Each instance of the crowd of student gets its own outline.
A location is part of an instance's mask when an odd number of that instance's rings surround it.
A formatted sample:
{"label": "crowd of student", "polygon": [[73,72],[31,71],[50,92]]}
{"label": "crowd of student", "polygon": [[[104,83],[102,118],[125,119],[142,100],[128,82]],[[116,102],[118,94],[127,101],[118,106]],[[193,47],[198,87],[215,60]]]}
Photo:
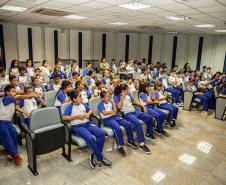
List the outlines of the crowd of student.
{"label": "crowd of student", "polygon": [[[76,61],[72,63],[69,68],[63,65],[61,59],[57,59],[55,66],[53,67],[48,64],[48,61],[44,60],[41,67],[35,68],[31,59],[27,59],[25,67],[21,66],[18,60],[13,60],[7,73],[5,68],[0,68],[0,84],[1,88],[0,93],[0,142],[9,154],[8,159],[14,161],[18,166],[22,161],[17,149],[17,133],[12,121],[13,116],[16,111],[22,115],[24,123],[29,126],[29,116],[33,110],[46,106],[44,95],[45,91],[58,91],[56,96],[55,105],[61,112],[61,105],[68,103],[64,112],[62,112],[62,120],[70,123],[73,134],[84,139],[91,150],[90,161],[90,165],[93,169],[99,162],[109,167],[113,164],[104,157],[102,152],[105,140],[105,132],[100,128],[89,121],[92,111],[88,105],[89,99],[95,97],[100,97],[100,101],[98,105],[98,110],[104,126],[111,128],[113,131],[117,146],[117,150],[122,156],[126,156],[124,145],[123,132],[122,127],[124,128],[127,136],[127,140],[126,144],[134,149],[140,148],[147,154],[151,153],[149,148],[145,143],[145,138],[156,139],[153,132],[169,137],[168,133],[164,129],[164,125],[171,127],[175,127],[179,108],[183,106],[183,92],[185,89],[194,92],[195,96],[201,100],[203,104],[202,116],[207,116],[210,108],[214,108],[215,104],[214,94],[212,89],[216,86],[220,86],[220,96],[226,97],[226,73],[218,72],[212,75],[211,68],[204,66],[201,72],[192,69],[187,62],[182,69],[179,69],[177,65],[171,70],[163,63],[157,62],[156,65],[146,63],[145,58],[141,63],[131,60],[126,63],[121,60],[117,65],[113,58],[110,65],[105,59],[102,59],[98,68],[93,68],[92,63],[88,63],[85,69],[79,69]],[[146,126],[146,130],[144,134],[140,120],[144,122]],[[138,90],[138,97],[134,97],[133,93]],[[173,100],[174,104],[168,101],[170,95]],[[136,144],[133,132],[135,132],[137,137],[137,142]],[[137,110],[135,105],[139,106],[141,110]],[[134,74],[139,74],[134,80]]]}

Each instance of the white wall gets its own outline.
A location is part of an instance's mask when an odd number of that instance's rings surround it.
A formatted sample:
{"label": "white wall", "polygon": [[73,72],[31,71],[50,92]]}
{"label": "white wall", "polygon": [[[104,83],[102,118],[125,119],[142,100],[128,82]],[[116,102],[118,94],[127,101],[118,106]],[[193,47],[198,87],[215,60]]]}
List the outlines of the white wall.
{"label": "white wall", "polygon": [[[16,58],[20,60],[25,60],[29,57],[27,35],[27,28],[32,28],[33,54],[34,61],[41,61],[46,58],[51,64],[54,64],[54,30],[58,30],[58,54],[60,58],[65,58],[78,59],[78,32],[83,32],[83,59],[88,59],[92,58],[97,59],[101,59],[102,55],[102,34],[106,33],[106,57],[109,61],[114,57],[116,60],[125,59],[125,42],[126,34],[130,34],[129,55],[129,59],[135,59],[142,60],[142,58],[148,58],[149,40],[149,36],[153,34],[153,39],[152,62],[155,63],[159,61],[167,63],[168,67],[171,67],[173,40],[173,35],[165,34],[158,34],[128,33],[108,32],[97,32],[77,30],[71,30],[67,29],[63,31],[54,28],[22,25],[20,25],[9,23],[2,23],[3,25],[5,48],[5,52],[7,64],[7,67],[9,67],[11,60]],[[222,36],[213,35],[197,35],[182,34],[178,35],[176,59],[176,63],[181,67],[188,61],[194,69],[196,66],[199,40],[200,36],[204,36],[201,63],[201,67],[204,65],[211,66],[214,71],[222,71],[223,67],[226,48],[226,35]]]}

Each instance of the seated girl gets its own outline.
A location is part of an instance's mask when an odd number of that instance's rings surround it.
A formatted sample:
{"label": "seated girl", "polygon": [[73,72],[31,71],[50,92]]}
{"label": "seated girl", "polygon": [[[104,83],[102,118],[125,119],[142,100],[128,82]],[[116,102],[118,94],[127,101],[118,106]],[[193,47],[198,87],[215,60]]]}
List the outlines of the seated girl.
{"label": "seated girl", "polygon": [[33,77],[34,75],[34,70],[33,61],[31,59],[27,59],[26,64],[26,72],[28,76]]}
{"label": "seated girl", "polygon": [[86,104],[88,104],[88,101],[91,97],[91,93],[86,89],[85,88],[84,82],[80,80],[78,80],[77,82],[76,80],[75,87],[76,89],[81,92],[82,98],[82,102]]}

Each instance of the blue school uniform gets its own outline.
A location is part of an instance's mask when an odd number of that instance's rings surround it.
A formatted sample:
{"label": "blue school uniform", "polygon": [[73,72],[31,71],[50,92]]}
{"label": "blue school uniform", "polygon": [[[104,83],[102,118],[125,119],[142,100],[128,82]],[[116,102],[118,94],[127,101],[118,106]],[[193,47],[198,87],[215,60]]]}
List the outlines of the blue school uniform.
{"label": "blue school uniform", "polygon": [[72,76],[73,72],[77,72],[79,77],[80,75],[81,74],[77,71],[70,71],[68,75],[68,78],[72,78]]}
{"label": "blue school uniform", "polygon": [[61,71],[54,71],[51,75],[52,76],[49,78],[53,79],[56,75],[60,77],[62,79],[66,79],[67,77],[65,73]]}
{"label": "blue school uniform", "polygon": [[57,91],[62,87],[60,86],[62,85],[58,84],[51,83],[49,87],[50,91]]}
{"label": "blue school uniform", "polygon": [[[81,120],[77,119],[70,121],[71,125],[72,125],[71,129],[73,134],[80,137],[84,139],[89,147],[96,157],[98,161],[99,161],[103,160],[103,156],[102,152],[104,144],[105,138],[105,134],[103,130],[99,128],[95,125],[91,123],[88,119]],[[86,113],[90,111],[89,107],[85,104],[75,105],[72,103],[70,103],[66,108],[63,114],[64,116],[81,115]],[[94,137],[95,135],[95,139]]]}
{"label": "blue school uniform", "polygon": [[153,105],[155,104],[147,104],[146,101],[148,101],[152,100],[152,98],[150,94],[149,93],[147,94],[143,92],[142,91],[139,95],[140,102],[146,106],[148,114],[149,114],[155,118],[157,123],[158,130],[161,132],[163,131],[163,125],[164,121],[166,118],[166,114],[158,108]]}
{"label": "blue school uniform", "polygon": [[110,84],[111,80],[110,78],[105,79],[107,78],[102,78],[102,83],[105,85]]}
{"label": "blue school uniform", "polygon": [[[159,103],[158,108],[167,110],[169,111],[169,115],[167,119],[167,122],[170,123],[172,121],[177,119],[178,111],[178,107],[174,106],[175,105],[168,103],[166,100],[163,100],[159,101]],[[158,98],[162,98],[164,95],[165,94],[161,91],[156,90],[155,92],[155,96],[158,100]]]}
{"label": "blue school uniform", "polygon": [[61,105],[64,103],[68,96],[67,95],[63,90],[61,90],[57,93],[55,102],[54,106],[55,106],[60,110]]}
{"label": "blue school uniform", "polygon": [[[149,135],[153,135],[153,119],[151,115],[138,111],[136,111],[132,104],[132,103],[134,100],[131,95],[127,94],[123,101],[123,106],[121,107],[121,111],[124,112],[124,118],[128,121],[132,123],[135,130],[136,130],[138,140],[139,144],[144,143],[144,135],[141,124],[139,120],[141,120],[145,122],[146,124],[146,133]],[[117,105],[120,102],[121,98],[119,95],[118,96],[114,96],[114,101]]]}
{"label": "blue school uniform", "polygon": [[34,86],[32,87],[33,91],[33,92],[40,93],[40,92],[43,93],[43,97],[44,95],[45,90],[46,91],[44,87],[42,86]]}
{"label": "blue school uniform", "polygon": [[88,76],[89,72],[89,69],[87,68],[86,67],[83,71],[83,76]]}
{"label": "blue school uniform", "polygon": [[[19,100],[17,103],[21,109],[22,108],[25,112],[28,112],[29,114],[34,110],[38,109],[38,106],[40,103],[41,102],[37,99],[33,97],[31,98],[26,99],[22,100]],[[24,122],[28,127],[29,125],[29,116],[27,116],[24,114],[22,114],[24,121]]]}
{"label": "blue school uniform", "polygon": [[113,131],[117,144],[117,146],[122,146],[124,145],[123,136],[122,130],[120,126],[124,127],[126,131],[127,135],[127,138],[129,143],[133,142],[133,124],[129,122],[117,115],[116,114],[106,115],[105,115],[101,112],[105,110],[107,111],[111,111],[114,110],[114,105],[110,102],[105,102],[101,101],[98,105],[98,110],[103,121],[103,123],[106,127],[110,127]]}
{"label": "blue school uniform", "polygon": [[223,88],[220,93],[220,94],[225,95],[226,95],[226,88]]}
{"label": "blue school uniform", "polygon": [[82,98],[82,102],[86,104],[88,104],[88,101],[91,97],[91,93],[87,90],[85,89],[81,91]]}
{"label": "blue school uniform", "polygon": [[0,139],[0,143],[4,146],[5,150],[9,152],[9,154],[13,157],[17,155],[18,153],[17,147],[18,141],[18,137],[16,129],[13,125],[11,121],[13,117],[15,110],[15,102],[14,98],[10,96],[7,96],[0,99]]}
{"label": "blue school uniform", "polygon": [[95,79],[90,77],[89,79],[88,77],[87,84],[88,86],[92,86],[90,85],[95,86]]}

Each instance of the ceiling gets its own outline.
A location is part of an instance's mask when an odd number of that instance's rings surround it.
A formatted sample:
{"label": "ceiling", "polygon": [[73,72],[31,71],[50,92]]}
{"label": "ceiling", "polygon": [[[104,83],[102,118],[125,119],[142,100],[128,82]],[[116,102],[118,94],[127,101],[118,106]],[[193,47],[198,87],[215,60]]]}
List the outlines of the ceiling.
{"label": "ceiling", "polygon": [[[64,28],[70,28],[91,30],[92,29],[101,30],[141,32],[167,32],[192,33],[213,34],[217,34],[213,29],[226,29],[226,0],[138,0],[136,1],[150,5],[152,6],[150,8],[138,10],[132,10],[120,7],[117,5],[132,2],[131,0],[9,0],[11,1],[4,0],[0,0],[0,5],[8,5],[24,7],[29,9],[22,12],[0,10],[0,20],[6,22],[11,22],[23,24],[32,24],[39,25],[40,22],[49,23],[49,26]],[[86,19],[78,20],[61,17],[41,15],[32,12],[41,8],[48,8],[50,9],[67,11],[80,16],[89,17]],[[181,15],[189,17],[191,19],[180,21],[175,21],[165,18],[168,16],[178,16]],[[197,24],[214,24],[216,28],[200,28],[193,26]],[[109,23],[118,21],[129,23],[126,25],[118,26],[109,24]]]}

